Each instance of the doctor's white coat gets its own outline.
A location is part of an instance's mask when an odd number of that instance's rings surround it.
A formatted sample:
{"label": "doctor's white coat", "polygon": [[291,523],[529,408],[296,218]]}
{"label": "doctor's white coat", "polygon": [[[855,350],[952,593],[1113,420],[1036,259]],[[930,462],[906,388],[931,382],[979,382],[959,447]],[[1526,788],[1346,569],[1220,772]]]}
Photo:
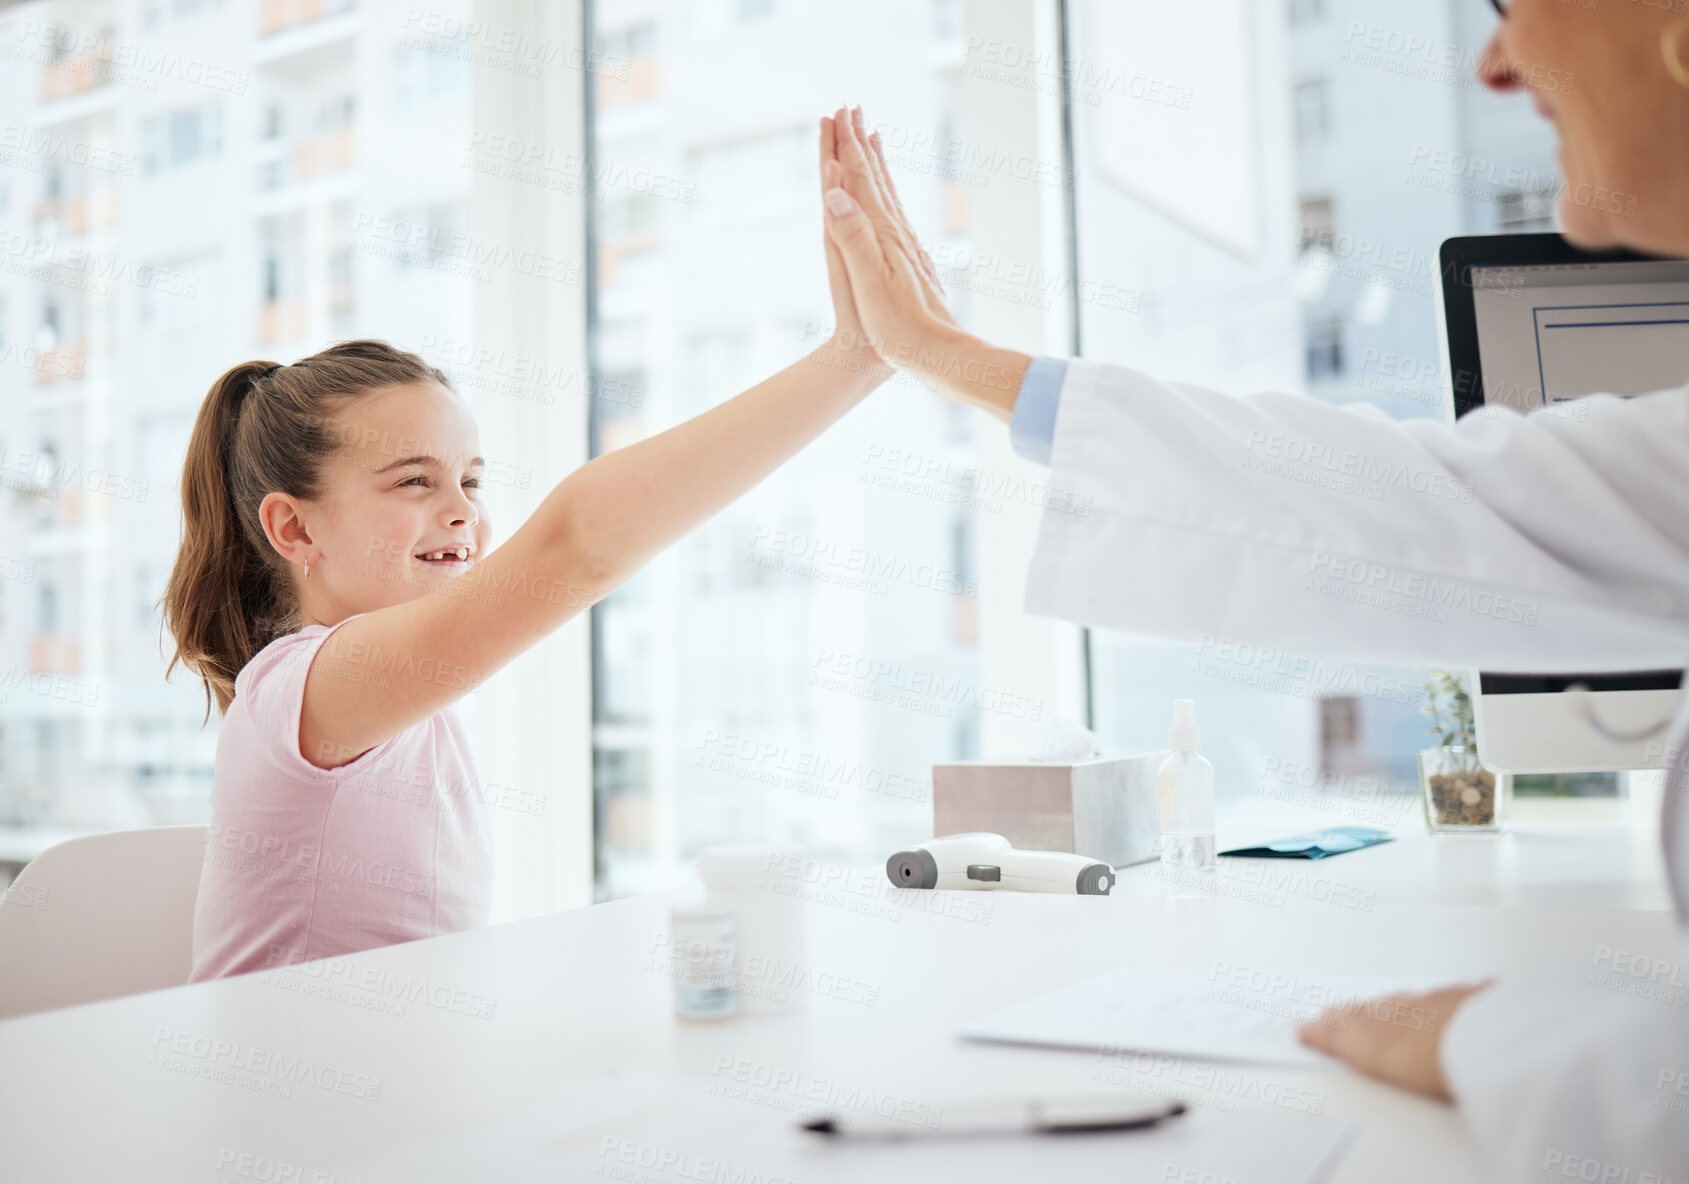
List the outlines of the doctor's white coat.
{"label": "doctor's white coat", "polygon": [[[1072,360],[1066,370],[1053,444],[1050,489],[1029,580],[1028,610],[1090,625],[1194,641],[1216,636],[1290,652],[1375,662],[1519,672],[1612,671],[1682,667],[1689,662],[1689,388],[1624,399],[1598,395],[1529,414],[1482,407],[1454,424],[1398,422],[1369,406],[1340,407],[1293,395],[1234,396],[1156,380],[1128,368]],[[1689,1178],[1689,1115],[1671,1106],[1675,1081],[1689,1081],[1689,997],[1572,999],[1505,977],[1458,1008],[1440,1046],[1444,1073],[1473,1132],[1506,1180],[1597,1179],[1622,1184],[1679,1184]],[[1668,765],[1662,831],[1680,935],[1689,913],[1689,699],[1658,738]],[[1669,976],[1689,979],[1689,940]]]}

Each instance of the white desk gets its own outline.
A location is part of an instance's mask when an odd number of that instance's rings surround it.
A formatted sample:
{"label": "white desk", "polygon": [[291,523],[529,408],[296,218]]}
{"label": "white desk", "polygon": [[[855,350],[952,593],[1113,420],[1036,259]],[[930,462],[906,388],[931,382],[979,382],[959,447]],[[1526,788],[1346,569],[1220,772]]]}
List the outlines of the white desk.
{"label": "white desk", "polygon": [[[1029,1091],[1098,1089],[1093,1055],[970,1044],[952,1038],[957,1025],[1001,1006],[1126,963],[1210,969],[1220,962],[1319,973],[1437,974],[1457,980],[1499,971],[1584,977],[1600,945],[1659,956],[1671,950],[1673,930],[1653,836],[1623,828],[1538,825],[1498,837],[1423,838],[1408,825],[1398,843],[1321,862],[1271,861],[1279,880],[1233,878],[1243,888],[1214,899],[1164,899],[1151,867],[1129,869],[1111,898],[964,894],[991,904],[985,923],[946,914],[960,894],[911,893],[875,886],[876,868],[809,905],[812,969],[857,981],[864,1001],[813,994],[800,1014],[690,1027],[671,1020],[671,980],[651,970],[653,941],[667,929],[667,898],[650,896],[367,953],[343,962],[468,993],[459,1007],[491,1005],[491,1019],[414,1001],[391,1014],[369,1007],[378,997],[357,991],[358,1002],[308,996],[267,972],[0,1023],[0,1179],[23,1181],[244,1181],[274,1179],[353,1181],[336,1170],[385,1146],[497,1125],[502,1117],[555,1095],[559,1113],[587,1114],[607,1096],[606,1073],[651,1074],[720,1093],[736,1076],[830,1081],[932,1102],[1007,1080]],[[1362,1124],[1333,1178],[1342,1181],[1477,1181],[1487,1178],[1456,1113],[1335,1069],[1294,1072],[1262,1068],[1275,1082],[1315,1092],[1329,1114]],[[160,1032],[237,1046],[218,1065],[263,1050],[348,1072],[339,1089],[295,1084],[287,1097],[182,1070],[213,1063],[191,1054],[164,1068],[153,1062]],[[1055,1139],[947,1143],[945,1180],[1066,1179]],[[726,1134],[714,1150],[755,1178],[861,1179],[863,1162],[815,1147],[800,1174],[779,1172],[756,1141]],[[733,1104],[790,1139],[782,1091],[750,1089]],[[1222,845],[1259,838],[1259,822],[1221,833]],[[1235,1099],[1197,1089],[1198,1109],[1222,1110]],[[605,1163],[549,1177],[610,1176]],[[353,1096],[379,1078],[379,1098]],[[650,1171],[621,1178],[681,1179]],[[1244,1099],[1236,1111],[1273,1109]],[[320,982],[295,969],[292,984]]]}

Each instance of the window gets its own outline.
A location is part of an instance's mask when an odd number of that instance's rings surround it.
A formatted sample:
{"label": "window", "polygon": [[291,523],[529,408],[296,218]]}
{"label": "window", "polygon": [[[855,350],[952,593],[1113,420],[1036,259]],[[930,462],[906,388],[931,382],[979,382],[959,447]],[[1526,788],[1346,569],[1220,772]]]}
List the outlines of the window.
{"label": "window", "polygon": [[[662,91],[658,54],[659,22],[646,20],[617,28],[606,27],[597,35],[596,42],[604,66],[595,79],[597,108],[601,112],[608,112],[625,104],[649,101],[658,97]],[[698,10],[690,15],[705,25],[731,20],[731,10],[713,4],[698,6]],[[695,27],[691,30],[695,35],[702,30]],[[594,16],[599,15],[600,9],[594,8]]]}
{"label": "window", "polygon": [[1354,696],[1333,696],[1319,700],[1320,747],[1322,764],[1326,768],[1343,769],[1359,743],[1361,735],[1359,700]]}
{"label": "window", "polygon": [[36,633],[44,635],[56,634],[60,628],[60,601],[59,590],[56,583],[44,581],[39,588],[37,604]]}
{"label": "window", "polygon": [[649,55],[655,52],[658,41],[658,24],[648,21],[627,26],[619,30],[607,33],[599,40],[604,56],[615,59],[633,59]]}
{"label": "window", "polygon": [[203,13],[218,10],[223,7],[224,0],[144,0],[141,10],[141,26],[149,30],[158,28],[168,22],[184,20]]}
{"label": "window", "polygon": [[1307,331],[1306,360],[1306,372],[1308,380],[1312,382],[1338,377],[1343,373],[1343,325],[1340,319],[1327,317],[1318,319],[1310,324]]}
{"label": "window", "polygon": [[1330,251],[1333,247],[1336,235],[1334,204],[1330,196],[1303,198],[1300,204],[1300,249],[1305,250],[1312,248]]}
{"label": "window", "polygon": [[222,151],[222,106],[218,103],[211,103],[145,119],[142,126],[144,172],[150,175],[214,158]]}
{"label": "window", "polygon": [[602,239],[613,240],[626,236],[643,234],[656,228],[660,219],[660,200],[648,194],[636,193],[619,193],[612,190],[605,194],[600,204],[602,213],[599,223]]}
{"label": "window", "polygon": [[[0,271],[0,316],[14,363],[0,374],[1,479],[11,513],[0,517],[0,556],[29,557],[31,576],[3,580],[9,618],[0,636],[0,668],[63,673],[101,687],[97,713],[79,712],[51,696],[12,692],[6,702],[8,759],[0,768],[0,825],[12,826],[0,876],[66,831],[204,822],[218,714],[204,727],[200,686],[180,668],[166,681],[155,606],[179,543],[181,461],[192,423],[213,380],[232,364],[256,357],[288,362],[341,338],[376,335],[421,350],[426,339],[467,341],[478,283],[466,276],[413,285],[378,253],[392,244],[359,216],[389,212],[395,193],[420,206],[454,206],[470,192],[471,173],[456,168],[470,125],[471,85],[444,87],[452,79],[496,75],[435,54],[415,53],[417,97],[430,99],[427,120],[395,117],[389,64],[417,20],[325,20],[352,7],[343,0],[231,3],[227,0],[139,0],[43,7],[42,23],[61,10],[96,13],[94,26],[62,26],[56,71],[0,54],[6,123],[51,130],[10,144],[8,219],[47,240],[55,222],[62,256],[79,241],[99,259],[86,283],[54,282],[28,268]],[[389,145],[379,177],[345,166],[356,133]],[[425,18],[459,30],[474,17],[470,0],[430,0]],[[171,77],[153,76],[118,51],[140,44]],[[506,450],[489,416],[481,425],[488,456]],[[294,184],[308,166],[324,174],[324,186]],[[0,21],[16,37],[22,25],[9,8]],[[264,34],[307,24],[289,38],[266,41]],[[256,190],[254,178],[268,167],[272,189]]]}
{"label": "window", "polygon": [[934,35],[937,42],[941,45],[954,42],[962,37],[965,24],[964,0],[933,0]]}
{"label": "window", "polygon": [[1530,233],[1556,230],[1558,192],[1557,187],[1525,191],[1509,190],[1496,195],[1498,229],[1499,233]]}
{"label": "window", "polygon": [[144,628],[158,624],[161,612],[159,601],[163,594],[163,583],[153,566],[141,566],[136,569],[134,577],[134,623],[137,627]]}
{"label": "window", "polygon": [[357,290],[356,251],[353,244],[356,211],[350,203],[339,203],[331,212],[331,231],[326,264],[331,334],[339,339],[352,335],[357,321]]}
{"label": "window", "polygon": [[814,146],[809,143],[810,129],[806,126],[789,126],[773,132],[695,148],[688,154],[688,169],[697,182],[696,208],[700,218],[742,220],[762,210],[790,209],[792,204],[808,196],[814,181]]}
{"label": "window", "polygon": [[355,123],[356,103],[355,95],[345,94],[336,97],[321,105],[317,110],[316,129],[319,134],[325,135],[340,132],[353,127]]}
{"label": "window", "polygon": [[[948,699],[889,690],[897,677],[977,692],[980,680],[975,515],[966,509],[973,421],[907,385],[870,399],[780,470],[595,608],[594,759],[600,896],[613,897],[676,881],[705,843],[802,841],[827,857],[870,862],[930,826],[930,802],[873,791],[887,777],[901,785],[928,784],[932,762],[978,755],[977,708]],[[710,127],[665,117],[634,123],[605,103],[595,129],[595,158],[606,165],[636,160],[687,185],[695,201],[620,188],[609,168],[593,203],[598,390],[638,387],[641,406],[595,401],[597,453],[701,412],[805,355],[834,322],[816,232],[819,213],[813,99],[717,66],[749,51],[797,54],[831,92],[867,70],[917,81],[895,114],[907,139],[938,144],[942,129],[964,127],[949,79],[964,6],[936,5],[930,40],[899,38],[878,45],[870,59],[823,50],[839,10],[829,6],[779,6],[766,0],[720,0],[713,13],[606,31],[599,43],[607,56],[639,61],[659,44],[673,77],[709,78]],[[936,156],[894,165],[909,215],[936,238],[946,223],[947,186]],[[917,457],[927,477],[907,482],[886,458],[891,449]],[[652,90],[652,102],[686,104],[703,96]],[[986,129],[980,151],[1004,149]],[[776,11],[782,47],[768,46]]]}
{"label": "window", "polygon": [[1326,14],[1325,0],[1289,0],[1288,20],[1292,27],[1304,26],[1323,20]]}
{"label": "window", "polygon": [[450,42],[438,42],[424,46],[404,45],[395,50],[393,60],[394,105],[403,110],[465,91],[469,85],[469,62],[454,54]]}
{"label": "window", "polygon": [[194,327],[214,320],[222,299],[220,257],[216,254],[203,254],[190,257],[167,260],[139,269],[136,274],[138,320],[141,328],[164,331]]}
{"label": "window", "polygon": [[135,439],[135,464],[138,477],[151,483],[167,485],[179,477],[191,428],[190,418],[180,411],[166,415],[146,417],[137,421]]}
{"label": "window", "polygon": [[1301,83],[1294,88],[1293,97],[1294,129],[1298,140],[1307,141],[1322,139],[1331,131],[1329,85],[1325,80],[1314,80]]}
{"label": "window", "polygon": [[440,203],[424,207],[412,207],[396,211],[392,221],[392,256],[396,270],[402,274],[416,267],[438,268],[452,252],[454,239],[464,218],[464,211],[456,203]]}
{"label": "window", "polygon": [[[1411,75],[1345,58],[1341,39],[1289,38],[1252,26],[1253,7],[1243,3],[1201,6],[1158,18],[1156,45],[1141,46],[1113,0],[1070,0],[1068,38],[1123,72],[1189,72],[1182,80],[1203,93],[1205,68],[1224,69],[1221,50],[1241,55],[1253,77],[1230,112],[1230,128],[1248,150],[1274,162],[1278,189],[1233,187],[1235,214],[1282,230],[1269,237],[1301,247],[1305,266],[1286,268],[1269,252],[1223,258],[1189,212],[1205,199],[1199,176],[1188,176],[1188,124],[1166,112],[1164,138],[1133,154],[1131,168],[1190,185],[1151,210],[1123,190],[1110,170],[1111,116],[1106,106],[1073,103],[1078,253],[1095,275],[1144,275],[1143,302],[1157,317],[1112,316],[1094,302],[1080,306],[1081,332],[1088,356],[1228,392],[1302,390],[1336,402],[1369,402],[1400,419],[1445,415],[1434,293],[1436,246],[1446,237],[1526,227],[1544,212],[1545,196],[1523,194],[1456,202],[1428,199],[1417,175],[1404,184],[1380,182],[1374,161],[1412,159],[1416,146],[1496,143],[1497,173],[1556,178],[1550,129],[1523,119],[1511,100],[1463,84],[1460,103],[1446,102],[1452,72]],[[1193,698],[1223,808],[1265,798],[1301,797],[1336,784],[1375,812],[1333,820],[1413,826],[1419,810],[1416,752],[1434,742],[1417,710],[1424,697],[1422,670],[1346,663],[1249,646],[1247,640],[1212,636],[1190,644],[1148,640],[1098,629],[1091,634],[1092,704],[1096,728],[1109,743],[1140,751],[1164,746],[1174,698]],[[1371,123],[1366,154],[1296,152],[1334,133],[1333,98],[1338,81],[1353,111],[1391,110],[1390,120]],[[1446,39],[1438,9],[1428,8],[1394,30],[1405,41]],[[1293,25],[1326,18],[1329,6],[1293,0],[1285,17]],[[1258,115],[1288,100],[1291,126],[1280,131]],[[1195,285],[1206,294],[1201,309],[1179,301]],[[1393,358],[1387,373],[1366,359]],[[1300,323],[1303,334],[1285,334],[1282,325]]]}
{"label": "window", "polygon": [[59,773],[65,762],[65,745],[60,741],[64,730],[57,722],[49,719],[38,719],[34,727],[34,771],[38,779],[49,784],[59,779]]}

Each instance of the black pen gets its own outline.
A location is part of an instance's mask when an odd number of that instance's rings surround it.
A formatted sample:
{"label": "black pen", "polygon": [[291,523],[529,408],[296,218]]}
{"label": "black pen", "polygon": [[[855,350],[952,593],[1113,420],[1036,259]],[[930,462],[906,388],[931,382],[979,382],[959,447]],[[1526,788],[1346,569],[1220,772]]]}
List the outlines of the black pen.
{"label": "black pen", "polygon": [[886,1139],[956,1135],[1031,1133],[1036,1134],[1065,1134],[1119,1131],[1150,1127],[1186,1112],[1185,1102],[1147,1094],[1118,1094],[996,1100],[960,1100],[951,1105],[926,1107],[929,1121],[914,1121],[876,1114],[823,1114],[802,1121],[802,1129],[829,1136]]}

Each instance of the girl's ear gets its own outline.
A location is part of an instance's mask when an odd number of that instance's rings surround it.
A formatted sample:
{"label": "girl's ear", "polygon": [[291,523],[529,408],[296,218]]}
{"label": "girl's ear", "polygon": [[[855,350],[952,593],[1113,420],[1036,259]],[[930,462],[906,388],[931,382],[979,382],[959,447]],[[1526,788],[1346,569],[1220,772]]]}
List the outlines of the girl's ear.
{"label": "girl's ear", "polygon": [[272,491],[262,501],[259,511],[259,520],[272,547],[290,564],[299,565],[312,561],[312,540],[303,518],[305,510],[304,504],[288,494]]}

